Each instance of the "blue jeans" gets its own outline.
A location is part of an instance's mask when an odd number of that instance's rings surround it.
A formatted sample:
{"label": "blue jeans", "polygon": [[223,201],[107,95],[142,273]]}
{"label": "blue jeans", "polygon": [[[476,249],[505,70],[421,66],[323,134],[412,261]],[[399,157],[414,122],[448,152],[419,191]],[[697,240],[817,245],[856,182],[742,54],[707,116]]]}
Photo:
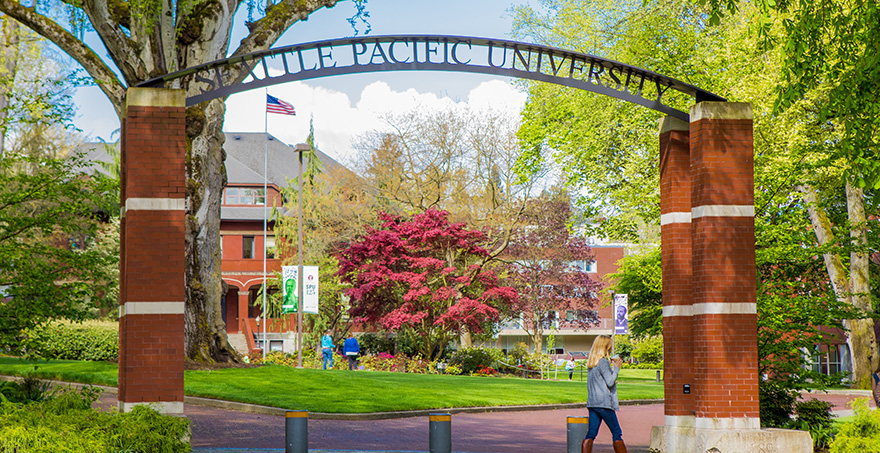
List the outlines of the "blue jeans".
{"label": "blue jeans", "polygon": [[598,433],[599,427],[603,420],[611,431],[613,441],[617,441],[622,440],[622,432],[615,411],[607,408],[593,408],[588,408],[589,414],[589,424],[588,431],[586,435],[586,439],[595,439]]}
{"label": "blue jeans", "polygon": [[323,354],[323,369],[325,370],[327,369],[328,361],[330,366],[331,370],[333,367],[333,361],[332,350],[328,348],[326,348],[322,350]]}

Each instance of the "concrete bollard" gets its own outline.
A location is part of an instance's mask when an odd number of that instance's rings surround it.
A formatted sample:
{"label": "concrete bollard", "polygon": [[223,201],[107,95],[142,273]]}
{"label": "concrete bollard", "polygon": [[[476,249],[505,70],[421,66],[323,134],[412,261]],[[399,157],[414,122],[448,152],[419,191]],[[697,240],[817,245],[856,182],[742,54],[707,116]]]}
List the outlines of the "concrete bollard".
{"label": "concrete bollard", "polygon": [[429,453],[451,453],[451,413],[435,413],[429,415]]}
{"label": "concrete bollard", "polygon": [[286,426],[285,453],[308,453],[308,411],[304,410],[298,410],[296,411],[286,411]]}
{"label": "concrete bollard", "polygon": [[567,416],[567,453],[580,453],[582,441],[585,439],[588,428],[589,418],[584,416]]}

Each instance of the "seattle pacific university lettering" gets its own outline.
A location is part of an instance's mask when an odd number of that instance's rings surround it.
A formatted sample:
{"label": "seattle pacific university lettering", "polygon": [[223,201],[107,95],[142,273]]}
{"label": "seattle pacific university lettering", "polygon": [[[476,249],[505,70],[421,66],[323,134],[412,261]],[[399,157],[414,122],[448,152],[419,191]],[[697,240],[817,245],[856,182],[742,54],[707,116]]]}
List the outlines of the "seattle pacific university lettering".
{"label": "seattle pacific university lettering", "polygon": [[[646,105],[653,103],[662,104],[662,99],[670,88],[694,97],[696,89],[666,77],[619,63],[584,54],[515,42],[477,38],[421,36],[342,39],[287,47],[213,63],[177,76],[194,77],[202,92],[192,100],[199,102],[222,95],[277,83],[343,74],[396,70],[435,70],[483,73],[545,81],[588,90]],[[172,73],[166,80],[174,78]]]}

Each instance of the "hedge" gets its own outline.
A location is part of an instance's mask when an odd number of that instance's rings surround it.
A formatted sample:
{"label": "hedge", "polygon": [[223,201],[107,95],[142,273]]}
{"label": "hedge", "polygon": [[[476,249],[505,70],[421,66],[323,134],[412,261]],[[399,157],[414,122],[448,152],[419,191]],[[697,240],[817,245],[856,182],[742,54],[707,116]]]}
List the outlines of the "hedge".
{"label": "hedge", "polygon": [[0,452],[58,453],[63,452],[138,452],[175,453],[192,451],[189,442],[189,424],[188,419],[162,415],[147,406],[136,406],[131,412],[121,413],[115,411],[107,412],[92,409],[91,405],[98,393],[92,390],[78,391],[67,388],[46,401],[18,404],[6,402],[0,403]]}
{"label": "hedge", "polygon": [[114,321],[103,321],[92,320],[79,323],[64,321],[53,322],[30,331],[26,346],[28,355],[49,359],[98,361],[114,361],[118,359],[119,343],[118,323]]}

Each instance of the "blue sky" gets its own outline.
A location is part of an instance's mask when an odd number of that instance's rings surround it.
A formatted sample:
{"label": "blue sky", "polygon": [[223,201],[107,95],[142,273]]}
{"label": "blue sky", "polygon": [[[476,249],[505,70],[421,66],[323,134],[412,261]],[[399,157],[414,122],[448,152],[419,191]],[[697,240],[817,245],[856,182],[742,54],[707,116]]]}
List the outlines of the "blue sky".
{"label": "blue sky", "polygon": [[[389,110],[419,106],[437,106],[468,102],[471,98],[499,100],[499,108],[516,108],[524,99],[507,79],[475,74],[416,72],[393,72],[377,74],[359,74],[326,78],[269,87],[269,92],[297,106],[298,117],[270,118],[268,126],[269,132],[290,143],[302,141],[310,117],[314,116],[319,146],[325,145],[330,154],[342,158],[352,154],[347,142],[356,135],[377,125],[365,118],[375,118],[378,104]],[[371,35],[414,34],[460,35],[483,37],[508,38],[511,27],[510,6],[536,0],[445,0],[441,2],[416,0],[370,0],[367,4],[372,28]],[[277,43],[276,47],[319,40],[352,36],[354,32],[346,19],[355,14],[355,7],[351,1],[342,1],[333,8],[319,10],[306,21],[295,24]],[[109,139],[111,132],[120,126],[108,101],[96,87],[89,87],[78,90],[74,100],[79,108],[75,124],[91,137]],[[224,129],[228,131],[262,131],[265,126],[262,111],[263,89],[232,96],[227,103],[228,111]],[[243,20],[238,20],[230,48],[234,49],[244,32]],[[339,128],[340,117],[346,120],[345,130]],[[245,13],[239,12],[240,19],[244,19]]]}

